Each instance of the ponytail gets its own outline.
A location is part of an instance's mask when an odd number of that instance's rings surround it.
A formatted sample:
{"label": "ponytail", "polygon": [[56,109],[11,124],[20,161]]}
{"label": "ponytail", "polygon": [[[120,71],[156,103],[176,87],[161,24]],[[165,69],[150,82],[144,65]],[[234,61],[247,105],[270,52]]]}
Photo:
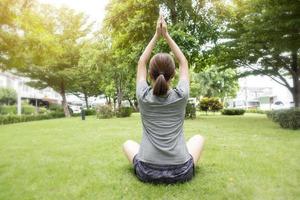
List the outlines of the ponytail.
{"label": "ponytail", "polygon": [[161,96],[166,94],[169,88],[168,89],[168,84],[163,74],[160,74],[156,79],[154,84],[153,93],[156,96]]}

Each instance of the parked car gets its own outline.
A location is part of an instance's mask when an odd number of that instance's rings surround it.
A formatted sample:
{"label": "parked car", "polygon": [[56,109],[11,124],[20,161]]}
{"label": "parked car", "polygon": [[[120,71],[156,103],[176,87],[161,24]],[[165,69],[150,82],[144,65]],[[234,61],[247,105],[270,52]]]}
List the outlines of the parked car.
{"label": "parked car", "polygon": [[81,113],[81,107],[83,106],[77,105],[70,105],[72,104],[68,105],[70,112],[76,114]]}
{"label": "parked car", "polygon": [[287,102],[280,100],[275,101],[272,105],[271,103],[271,108],[272,110],[287,109],[293,107],[293,102]]}

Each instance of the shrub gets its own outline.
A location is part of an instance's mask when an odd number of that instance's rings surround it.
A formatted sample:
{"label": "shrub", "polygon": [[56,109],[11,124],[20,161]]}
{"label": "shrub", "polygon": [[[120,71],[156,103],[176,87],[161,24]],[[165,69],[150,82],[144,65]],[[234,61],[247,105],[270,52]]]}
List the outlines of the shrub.
{"label": "shrub", "polygon": [[216,98],[211,98],[209,103],[210,109],[212,112],[216,112],[221,110],[222,108],[223,110],[223,104]]}
{"label": "shrub", "polygon": [[116,115],[116,117],[120,118],[125,117],[127,117],[131,116],[132,112],[132,108],[130,107],[121,107],[117,110]]}
{"label": "shrub", "polygon": [[9,105],[15,104],[17,100],[17,94],[15,90],[11,88],[0,88],[0,104],[4,104]]}
{"label": "shrub", "polygon": [[29,115],[36,113],[36,108],[34,106],[30,105],[22,105],[22,114]]}
{"label": "shrub", "polygon": [[91,115],[96,115],[96,110],[94,109],[87,109],[86,111],[85,109],[85,114],[86,116]]}
{"label": "shrub", "polygon": [[2,105],[4,106],[0,106],[0,115],[5,115],[9,114],[10,115],[17,114],[17,107],[14,105]]}
{"label": "shrub", "polygon": [[218,98],[211,97],[207,98],[209,97],[206,97],[202,98],[199,105],[199,109],[202,111],[208,112],[209,111],[215,112],[219,111],[223,108],[223,104],[218,100]]}
{"label": "shrub", "polygon": [[47,119],[51,119],[64,117],[64,113],[51,112],[51,113],[39,115],[20,115],[22,116],[14,115],[4,115],[0,116],[0,124],[7,124],[16,123],[32,121],[42,120]]}
{"label": "shrub", "polygon": [[[3,115],[16,115],[17,113],[17,105],[3,105],[5,106],[0,106],[0,114]],[[25,115],[29,115],[36,114],[36,110],[35,106],[34,106],[27,104],[21,106],[21,113]],[[47,111],[47,109],[43,108],[39,108],[39,112],[40,114],[48,112]]]}
{"label": "shrub", "polygon": [[98,106],[96,109],[96,114],[97,118],[103,119],[106,118],[111,118],[115,115],[114,114],[112,107],[108,105],[100,105],[102,106]]}
{"label": "shrub", "polygon": [[224,115],[243,115],[245,112],[245,110],[243,109],[224,109],[220,112]]}
{"label": "shrub", "polygon": [[196,117],[196,107],[194,103],[192,103],[188,102],[186,106],[185,113],[185,118],[188,119],[195,119]]}
{"label": "shrub", "polygon": [[248,109],[247,108],[246,113],[253,113],[262,114],[266,114],[266,111],[258,109]]}
{"label": "shrub", "polygon": [[63,105],[55,104],[50,104],[49,106],[49,110],[57,112],[64,112],[64,110],[62,106]]}
{"label": "shrub", "polygon": [[202,98],[199,105],[199,109],[202,111],[208,112],[209,108],[209,98],[205,97],[203,98]]}
{"label": "shrub", "polygon": [[44,107],[39,107],[38,110],[38,114],[43,114],[48,113],[48,110]]}
{"label": "shrub", "polygon": [[271,111],[267,112],[267,114],[268,118],[277,123],[283,128],[298,129],[300,129],[300,109],[298,108],[294,108],[290,109],[286,109]]}

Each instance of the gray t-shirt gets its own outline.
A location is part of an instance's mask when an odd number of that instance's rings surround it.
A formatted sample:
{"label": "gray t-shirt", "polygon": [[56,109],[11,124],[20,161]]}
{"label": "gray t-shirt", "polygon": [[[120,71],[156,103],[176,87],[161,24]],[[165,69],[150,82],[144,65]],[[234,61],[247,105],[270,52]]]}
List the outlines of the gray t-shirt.
{"label": "gray t-shirt", "polygon": [[168,165],[172,165],[181,164],[187,161],[190,157],[186,145],[183,133],[183,126],[185,114],[185,109],[189,94],[189,82],[186,80],[180,80],[176,88],[170,89],[166,95],[162,97],[155,96],[152,89],[145,80],[137,83],[136,91],[141,117],[143,132],[142,140],[140,146],[137,158],[142,161],[155,164]]}

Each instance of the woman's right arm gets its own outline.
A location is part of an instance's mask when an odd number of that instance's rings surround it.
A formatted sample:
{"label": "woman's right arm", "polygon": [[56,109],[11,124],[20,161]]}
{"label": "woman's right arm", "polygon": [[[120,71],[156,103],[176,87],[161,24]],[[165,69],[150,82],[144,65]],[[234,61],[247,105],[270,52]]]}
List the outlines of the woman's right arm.
{"label": "woman's right arm", "polygon": [[164,19],[162,18],[161,17],[162,23],[162,34],[163,36],[166,40],[169,46],[177,59],[179,63],[179,79],[181,79],[189,81],[189,77],[188,62],[186,58],[178,46],[168,33],[167,29],[167,25]]}

